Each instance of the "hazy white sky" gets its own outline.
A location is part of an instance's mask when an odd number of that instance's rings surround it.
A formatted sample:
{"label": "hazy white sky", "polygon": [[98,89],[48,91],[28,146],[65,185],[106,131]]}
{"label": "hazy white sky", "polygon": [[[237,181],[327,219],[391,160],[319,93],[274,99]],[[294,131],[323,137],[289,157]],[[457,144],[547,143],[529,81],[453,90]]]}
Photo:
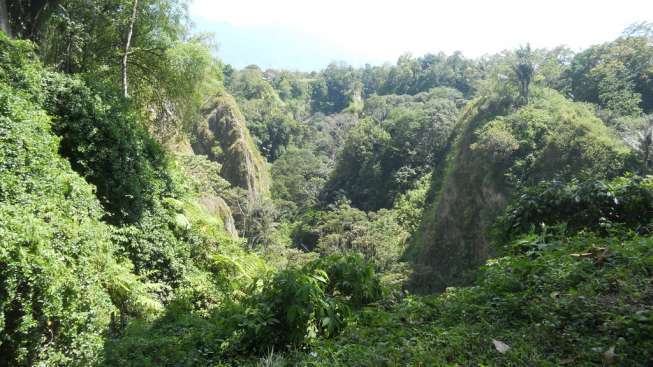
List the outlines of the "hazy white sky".
{"label": "hazy white sky", "polygon": [[[291,30],[338,49],[352,62],[365,61],[395,61],[400,54],[407,52],[419,55],[429,52],[444,51],[448,53],[458,50],[471,57],[515,47],[530,42],[533,47],[552,47],[563,44],[576,49],[616,38],[628,24],[640,21],[653,21],[653,0],[621,0],[617,1],[597,0],[450,0],[446,1],[406,0],[234,0],[228,1],[194,0],[190,13],[203,30],[211,30],[210,24],[221,22],[235,29],[269,31],[276,29]],[[229,54],[233,51],[224,49],[229,44],[239,44],[230,40],[223,45],[223,51]],[[231,32],[231,37],[237,37],[238,32]],[[293,60],[287,60],[288,66],[292,66]],[[218,33],[218,42],[222,41]]]}

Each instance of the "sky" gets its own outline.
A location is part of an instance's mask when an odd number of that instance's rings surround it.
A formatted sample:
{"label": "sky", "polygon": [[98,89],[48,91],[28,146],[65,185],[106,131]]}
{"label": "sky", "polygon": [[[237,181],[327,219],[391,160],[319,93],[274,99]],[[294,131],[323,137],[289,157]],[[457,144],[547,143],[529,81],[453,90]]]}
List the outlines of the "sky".
{"label": "sky", "polygon": [[219,46],[218,55],[223,61],[239,68],[255,63],[263,68],[281,68],[306,71],[323,69],[330,61],[342,61],[354,65],[394,63],[401,54],[410,53],[417,56],[429,53],[462,51],[466,57],[476,57],[518,47],[527,43],[536,48],[548,48],[565,45],[575,50],[615,39],[630,23],[653,20],[653,0],[446,0],[231,0],[227,1],[207,0],[194,0],[190,10],[197,32],[213,32]]}

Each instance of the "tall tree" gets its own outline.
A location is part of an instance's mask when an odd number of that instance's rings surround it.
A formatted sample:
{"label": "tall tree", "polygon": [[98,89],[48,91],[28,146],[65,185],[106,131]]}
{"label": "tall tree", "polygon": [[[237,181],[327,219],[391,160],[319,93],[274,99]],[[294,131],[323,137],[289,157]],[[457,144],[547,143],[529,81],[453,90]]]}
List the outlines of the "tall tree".
{"label": "tall tree", "polygon": [[636,37],[643,37],[653,39],[653,22],[641,22],[632,24],[625,29],[622,35],[627,38]]}
{"label": "tall tree", "polygon": [[[140,109],[152,118],[157,136],[171,136],[196,118],[203,103],[221,88],[220,62],[211,55],[212,40],[206,35],[189,36],[189,21],[187,10],[188,0],[57,0],[58,4],[51,13],[38,40],[41,57],[46,64],[69,73],[81,73],[95,83],[101,83],[132,100],[132,105]],[[14,2],[28,2],[25,0],[15,0],[7,2],[14,26],[12,7]]]}
{"label": "tall tree", "polygon": [[128,56],[130,51],[130,47],[135,23],[137,15],[138,0],[134,0],[132,7],[132,13],[131,17],[127,35],[126,34],[125,46],[123,55],[121,73],[122,71],[122,82],[123,96],[128,99],[128,79],[127,75],[128,61]]}
{"label": "tall tree", "polygon": [[533,64],[530,43],[526,47],[522,47],[516,51],[517,61],[514,70],[519,86],[520,99],[523,104],[527,104],[529,99],[529,87],[533,77],[535,69]]}

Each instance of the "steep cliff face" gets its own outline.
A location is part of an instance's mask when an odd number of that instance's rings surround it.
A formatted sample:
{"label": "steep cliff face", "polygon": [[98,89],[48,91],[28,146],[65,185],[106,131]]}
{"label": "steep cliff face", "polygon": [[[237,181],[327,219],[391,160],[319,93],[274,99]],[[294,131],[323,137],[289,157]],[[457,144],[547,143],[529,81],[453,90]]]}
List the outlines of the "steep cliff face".
{"label": "steep cliff face", "polygon": [[208,219],[213,224],[223,228],[226,233],[235,238],[238,236],[232,211],[224,199],[226,192],[230,185],[225,179],[220,176],[221,165],[215,162],[208,160],[204,155],[196,155],[192,153],[176,153],[175,160],[182,172],[188,179],[194,193],[193,197],[189,204],[188,210],[197,214],[197,218]]}
{"label": "steep cliff face", "polygon": [[247,190],[248,194],[253,198],[267,195],[269,191],[270,181],[267,164],[256,148],[246,127],[245,120],[234,99],[227,94],[216,97],[203,122],[195,126],[192,147],[195,154],[205,155],[211,160],[222,164],[220,175],[233,185]]}
{"label": "steep cliff face", "polygon": [[433,174],[432,205],[426,211],[412,251],[416,269],[412,285],[419,290],[437,291],[447,286],[463,284],[469,281],[473,271],[494,253],[489,243],[489,231],[499,215],[515,193],[516,184],[531,185],[543,179],[563,178],[581,173],[596,177],[608,177],[620,172],[628,152],[624,146],[585,105],[571,102],[553,91],[539,89],[530,105],[511,111],[510,102],[488,97],[473,101],[462,114],[457,130],[456,141],[449,155],[447,168]]}
{"label": "steep cliff face", "polygon": [[235,221],[231,209],[221,196],[207,194],[199,198],[199,204],[203,209],[206,212],[211,215],[219,217],[222,221],[224,230],[232,237],[238,237],[238,232],[235,225]]}

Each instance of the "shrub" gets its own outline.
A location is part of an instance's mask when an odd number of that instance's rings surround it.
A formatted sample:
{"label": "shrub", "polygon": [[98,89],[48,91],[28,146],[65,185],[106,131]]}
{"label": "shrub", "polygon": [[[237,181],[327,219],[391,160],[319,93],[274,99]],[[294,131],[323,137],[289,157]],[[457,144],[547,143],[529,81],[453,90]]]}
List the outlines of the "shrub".
{"label": "shrub", "polygon": [[649,233],[651,220],[653,219],[653,178],[628,177],[615,179],[611,181],[595,180],[580,181],[575,179],[565,183],[558,181],[545,181],[534,187],[525,189],[506,210],[497,227],[500,239],[509,240],[520,234],[532,231],[540,232],[547,227],[563,225],[569,235],[582,229],[586,229],[607,234],[612,227],[621,225],[643,233]]}
{"label": "shrub", "polygon": [[308,265],[309,269],[318,269],[324,271],[328,277],[328,281],[325,290],[327,294],[333,297],[345,297],[352,306],[359,307],[382,299],[383,291],[379,279],[376,275],[372,264],[366,262],[362,256],[357,254],[346,256],[332,255],[323,257]]}
{"label": "shrub", "polygon": [[272,348],[281,349],[302,344],[311,335],[316,336],[320,331],[333,332],[342,320],[336,304],[325,299],[325,290],[328,279],[324,271],[317,269],[310,271],[303,269],[290,269],[281,272],[262,283],[262,291],[249,299],[244,304],[247,320],[243,320],[244,333],[243,340],[246,349],[264,351]]}

